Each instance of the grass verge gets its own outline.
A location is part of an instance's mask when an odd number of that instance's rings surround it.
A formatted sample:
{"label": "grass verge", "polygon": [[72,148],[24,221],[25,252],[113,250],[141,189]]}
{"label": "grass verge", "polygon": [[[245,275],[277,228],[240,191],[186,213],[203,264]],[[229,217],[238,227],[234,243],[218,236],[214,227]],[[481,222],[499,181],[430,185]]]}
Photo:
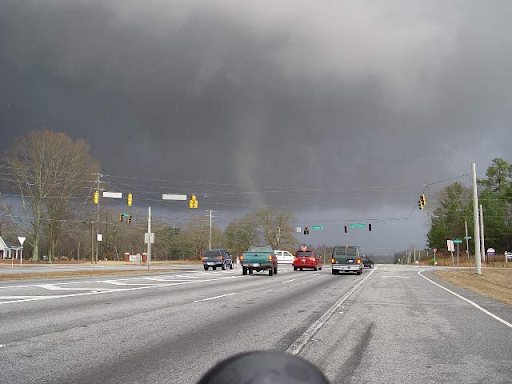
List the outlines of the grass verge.
{"label": "grass verge", "polygon": [[512,307],[512,269],[495,270],[493,269],[484,269],[481,275],[477,275],[474,270],[439,271],[434,272],[436,276],[454,285],[465,288],[471,291],[499,301]]}

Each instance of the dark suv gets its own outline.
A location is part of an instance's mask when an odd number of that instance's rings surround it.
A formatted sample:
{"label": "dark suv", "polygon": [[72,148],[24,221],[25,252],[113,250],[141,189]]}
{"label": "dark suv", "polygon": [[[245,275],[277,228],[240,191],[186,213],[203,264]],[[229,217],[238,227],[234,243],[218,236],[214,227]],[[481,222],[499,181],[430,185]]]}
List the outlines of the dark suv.
{"label": "dark suv", "polygon": [[210,266],[215,271],[219,266],[224,270],[228,268],[233,270],[233,261],[231,256],[226,250],[218,249],[206,251],[202,259],[204,269],[208,270]]}
{"label": "dark suv", "polygon": [[364,268],[373,268],[374,262],[366,256],[363,256],[362,260]]}

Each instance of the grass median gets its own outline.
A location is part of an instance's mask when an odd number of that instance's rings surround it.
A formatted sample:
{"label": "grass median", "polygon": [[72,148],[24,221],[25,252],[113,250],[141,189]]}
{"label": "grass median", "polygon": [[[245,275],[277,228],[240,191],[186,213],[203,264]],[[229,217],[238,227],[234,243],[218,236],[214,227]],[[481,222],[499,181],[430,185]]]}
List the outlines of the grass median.
{"label": "grass median", "polygon": [[435,271],[435,275],[443,280],[455,285],[496,300],[506,304],[512,307],[512,269],[507,268],[505,269],[484,269],[481,275],[477,275],[474,270]]}

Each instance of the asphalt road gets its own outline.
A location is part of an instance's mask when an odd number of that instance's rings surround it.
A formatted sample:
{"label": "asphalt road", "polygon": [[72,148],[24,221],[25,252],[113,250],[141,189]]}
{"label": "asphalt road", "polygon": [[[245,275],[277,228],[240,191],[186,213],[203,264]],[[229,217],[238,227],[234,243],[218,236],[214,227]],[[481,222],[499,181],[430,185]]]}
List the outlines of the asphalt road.
{"label": "asphalt road", "polygon": [[129,276],[6,282],[0,283],[0,383],[196,383],[203,373],[221,359],[239,352],[258,349],[277,349],[302,356],[319,366],[333,383],[510,383],[512,379],[512,308],[442,283],[482,307],[487,313],[424,278],[418,273],[422,268],[387,265],[381,265],[361,275],[332,276],[330,270],[293,272],[290,267],[280,269],[278,275],[271,277],[264,273],[242,276],[240,268],[232,270],[168,272],[143,276]]}

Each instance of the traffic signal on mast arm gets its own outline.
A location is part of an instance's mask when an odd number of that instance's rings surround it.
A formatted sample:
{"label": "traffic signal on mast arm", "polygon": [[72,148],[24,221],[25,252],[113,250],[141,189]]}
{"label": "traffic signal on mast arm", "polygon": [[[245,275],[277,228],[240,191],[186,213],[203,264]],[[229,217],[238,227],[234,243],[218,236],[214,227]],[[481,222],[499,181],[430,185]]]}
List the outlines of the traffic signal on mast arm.
{"label": "traffic signal on mast arm", "polygon": [[198,207],[198,202],[196,197],[194,193],[189,201],[189,208],[192,209],[197,209]]}
{"label": "traffic signal on mast arm", "polygon": [[94,204],[98,204],[99,202],[99,191],[94,191],[93,198],[93,202]]}
{"label": "traffic signal on mast arm", "polygon": [[119,216],[119,221],[122,222],[123,222],[124,214],[122,211]]}
{"label": "traffic signal on mast arm", "polygon": [[369,231],[373,230],[372,229],[372,224],[370,223],[369,222],[368,227]]}
{"label": "traffic signal on mast arm", "polygon": [[306,227],[304,229],[304,235],[309,235],[309,229],[310,228]]}
{"label": "traffic signal on mast arm", "polygon": [[131,223],[132,221],[132,217],[131,213],[128,217],[128,222]]}
{"label": "traffic signal on mast arm", "polygon": [[348,231],[347,232],[347,227],[345,224],[344,228],[344,232],[347,233]]}
{"label": "traffic signal on mast arm", "polygon": [[425,205],[426,205],[426,199],[424,194],[423,193],[420,197],[419,202],[418,200],[418,205],[420,210],[423,210]]}
{"label": "traffic signal on mast arm", "polygon": [[127,198],[127,204],[128,206],[132,206],[132,194],[130,193],[128,193]]}

